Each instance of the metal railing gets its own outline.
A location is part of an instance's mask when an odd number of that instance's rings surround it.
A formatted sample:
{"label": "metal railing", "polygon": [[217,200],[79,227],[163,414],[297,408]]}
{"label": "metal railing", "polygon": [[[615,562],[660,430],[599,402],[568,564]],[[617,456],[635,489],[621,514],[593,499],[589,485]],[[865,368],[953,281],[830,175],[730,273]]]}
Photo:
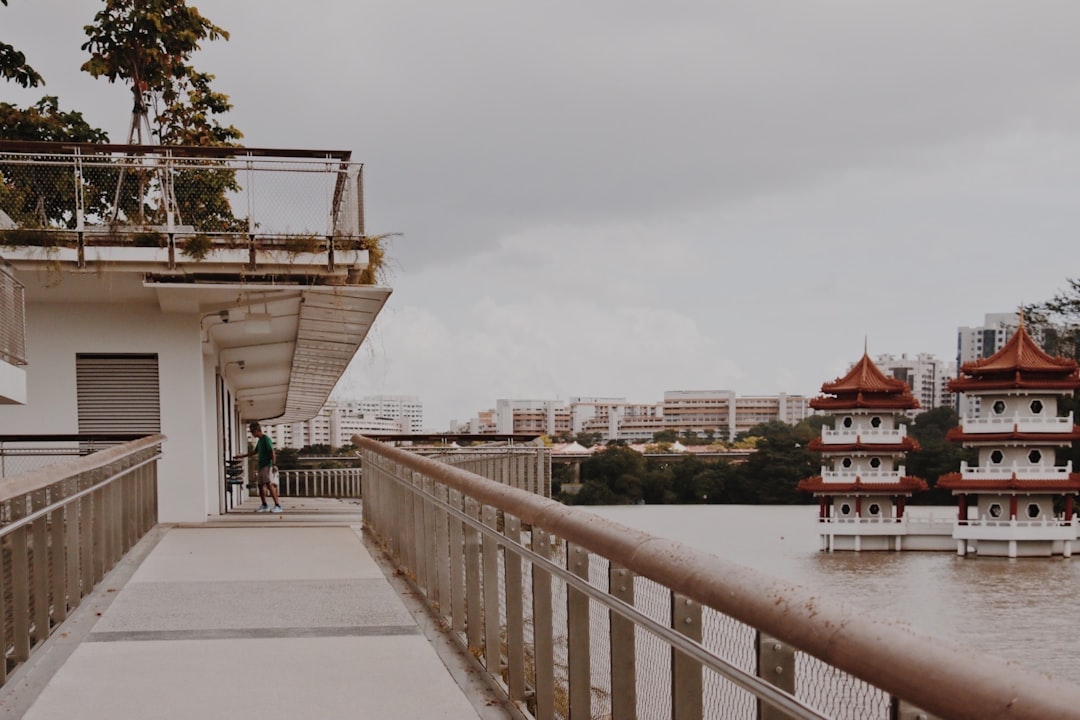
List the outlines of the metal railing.
{"label": "metal railing", "polygon": [[144,434],[120,433],[100,433],[96,434],[14,434],[0,435],[0,479],[22,474],[57,463],[66,458],[86,455],[133,440],[143,438]]}
{"label": "metal railing", "polygon": [[349,152],[228,147],[204,147],[0,141],[0,174],[10,189],[0,206],[18,226],[79,231],[92,230],[136,236],[144,234],[146,225],[159,225],[171,230],[188,225],[200,232],[255,234],[269,236],[318,235],[363,235],[361,164],[351,162]]}
{"label": "metal railing", "polygon": [[279,492],[282,497],[362,498],[361,468],[357,467],[350,468],[316,469],[300,469],[280,470],[279,475]]}
{"label": "metal railing", "polygon": [[24,286],[15,279],[7,267],[0,265],[0,360],[13,365],[26,365],[25,336],[25,309]]}
{"label": "metal railing", "polygon": [[257,262],[256,257],[269,264],[307,264],[312,257],[339,254],[338,262],[368,248],[364,235],[362,164],[350,162],[350,152],[240,148],[43,143],[0,141],[0,208],[14,223],[14,227],[0,227],[0,248],[24,251],[51,262],[140,261],[174,264],[185,261]]}
{"label": "metal railing", "polygon": [[43,643],[118,562],[157,522],[157,462],[164,436],[154,435],[28,472],[0,483],[0,602],[3,611],[2,644],[4,662],[0,662],[0,684]]}
{"label": "metal railing", "polygon": [[552,455],[550,447],[522,445],[471,447],[447,449],[420,453],[444,463],[462,469],[493,481],[545,497],[551,498],[551,469]]}
{"label": "metal railing", "polygon": [[447,465],[357,435],[365,470],[364,525],[458,640],[470,650],[512,701],[538,720],[595,718],[642,719],[757,718],[972,718],[1073,718],[1080,703],[1080,688],[922,636],[707,553],[644,533]]}

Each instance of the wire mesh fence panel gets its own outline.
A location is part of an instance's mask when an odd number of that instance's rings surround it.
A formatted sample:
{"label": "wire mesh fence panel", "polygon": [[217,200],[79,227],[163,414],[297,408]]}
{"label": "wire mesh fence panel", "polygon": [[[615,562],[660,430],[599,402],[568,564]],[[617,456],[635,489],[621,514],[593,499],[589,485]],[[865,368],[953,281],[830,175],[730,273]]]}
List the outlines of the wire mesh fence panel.
{"label": "wire mesh fence panel", "polygon": [[[756,666],[756,655],[755,646],[757,634],[756,629],[705,606],[702,614],[703,646],[718,657],[745,672],[753,674]],[[706,668],[703,681],[704,708],[706,718],[725,718],[754,720],[757,712],[757,701],[753,695],[719,673]]]}
{"label": "wire mesh fence panel", "polygon": [[[636,681],[638,717],[644,719],[667,720],[672,716],[671,678],[671,649],[669,644],[651,632],[638,627],[635,640],[637,677]],[[666,627],[670,627],[672,618],[671,593],[669,589],[647,578],[637,576],[634,581],[634,594],[635,608],[654,621]]]}
{"label": "wire mesh fence panel", "polygon": [[826,715],[837,720],[888,720],[890,716],[890,698],[887,693],[821,660],[802,652],[795,652],[796,697]]}

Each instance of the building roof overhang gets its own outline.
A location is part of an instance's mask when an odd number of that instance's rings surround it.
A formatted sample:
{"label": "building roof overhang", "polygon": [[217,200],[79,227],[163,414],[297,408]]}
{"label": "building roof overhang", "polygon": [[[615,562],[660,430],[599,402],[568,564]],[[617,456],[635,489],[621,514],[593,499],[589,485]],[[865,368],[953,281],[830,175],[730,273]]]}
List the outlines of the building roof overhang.
{"label": "building roof overhang", "polygon": [[219,371],[231,385],[243,419],[287,423],[303,421],[316,416],[362,343],[392,291],[389,287],[342,285],[307,286],[264,283],[180,283],[147,279],[143,286],[154,291],[163,312],[198,312],[204,352],[216,355]]}

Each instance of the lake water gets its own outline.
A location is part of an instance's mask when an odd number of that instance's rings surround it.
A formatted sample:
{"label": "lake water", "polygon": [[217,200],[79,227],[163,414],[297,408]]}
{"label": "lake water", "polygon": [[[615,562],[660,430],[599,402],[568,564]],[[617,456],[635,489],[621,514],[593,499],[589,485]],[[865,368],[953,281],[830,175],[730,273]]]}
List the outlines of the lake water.
{"label": "lake water", "polygon": [[[593,507],[587,509],[624,525],[688,544],[809,589],[884,618],[903,620],[918,632],[945,639],[958,646],[1020,662],[1025,667],[1080,684],[1080,621],[1080,554],[1072,558],[962,558],[951,552],[822,552],[818,548],[817,506],[754,506],[706,505]],[[954,508],[908,507],[912,515],[953,516]]]}

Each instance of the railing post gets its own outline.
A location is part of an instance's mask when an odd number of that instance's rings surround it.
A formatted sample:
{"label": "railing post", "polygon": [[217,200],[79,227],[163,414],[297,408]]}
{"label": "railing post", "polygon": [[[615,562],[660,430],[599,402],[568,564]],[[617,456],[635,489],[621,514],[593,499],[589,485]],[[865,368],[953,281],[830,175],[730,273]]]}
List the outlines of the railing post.
{"label": "railing post", "polygon": [[444,617],[450,617],[449,606],[451,602],[450,581],[450,558],[454,551],[450,548],[449,535],[449,520],[448,513],[444,505],[448,503],[448,489],[446,485],[436,482],[433,489],[434,498],[433,509],[435,514],[434,567],[436,577],[431,598],[433,603]]}
{"label": "railing post", "polygon": [[[790,694],[794,694],[796,685],[795,672],[795,651],[793,647],[758,631],[757,644],[757,675],[767,682]],[[758,704],[758,720],[791,720],[791,715],[759,699]]]}
{"label": "railing post", "polygon": [[[611,684],[612,717],[628,720],[637,720],[636,674],[636,647],[634,622],[614,611],[609,611]],[[609,591],[612,596],[632,607],[634,606],[634,574],[612,562],[609,569]]]}
{"label": "railing post", "polygon": [[[43,515],[31,523],[31,539],[33,573],[32,584],[33,617],[34,621],[33,644],[38,645],[48,638],[50,629],[49,572],[49,555],[47,521]],[[45,488],[30,492],[31,512],[36,512],[48,506],[47,494]]]}
{"label": "railing post", "polygon": [[499,548],[493,533],[498,532],[498,514],[496,508],[484,504],[482,508],[482,519],[489,532],[484,533],[482,543],[484,639],[484,651],[485,665],[489,673],[496,676],[501,674],[502,665],[499,578]]}
{"label": "railing post", "polygon": [[[483,644],[481,583],[480,532],[467,524],[463,527],[464,535],[465,565],[465,586],[466,628],[468,644],[471,651],[479,651]],[[465,515],[474,520],[478,519],[480,510],[476,500],[470,497],[465,497]]]}
{"label": "railing post", "polygon": [[[448,516],[449,529],[450,565],[449,581],[450,589],[449,599],[451,604],[451,627],[455,632],[462,633],[466,630],[466,618],[465,609],[466,605],[464,543],[463,521],[453,516]],[[456,490],[448,490],[448,502],[453,510],[461,511],[463,507],[462,494]]]}
{"label": "railing post", "polygon": [[507,682],[510,699],[515,702],[524,700],[525,695],[524,609],[523,601],[522,558],[512,549],[521,545],[521,522],[517,517],[504,514],[504,535],[510,543],[503,548],[506,608]]}
{"label": "railing post", "polygon": [[[554,669],[552,581],[551,574],[534,563],[531,574],[533,605],[533,643],[534,703],[533,714],[536,720],[554,720]],[[551,536],[547,531],[533,527],[531,533],[532,551],[542,558],[547,559],[551,558]]]}
{"label": "railing post", "polygon": [[438,593],[438,564],[439,552],[436,535],[437,531],[436,525],[439,512],[434,503],[435,480],[424,476],[423,483],[423,504],[424,534],[423,545],[424,563],[425,593],[430,601],[434,601]]}
{"label": "railing post", "polygon": [[[27,526],[12,531],[11,536],[12,620],[13,635],[11,639],[13,647],[13,656],[16,662],[23,662],[29,658],[30,648],[30,585],[28,557]],[[13,522],[27,516],[26,496],[18,496],[10,504],[10,515]]]}
{"label": "railing post", "polygon": [[890,720],[942,720],[942,719],[928,713],[904,701],[894,697],[890,707]]}
{"label": "railing post", "polygon": [[[703,713],[703,700],[702,665],[676,649],[672,648],[671,666],[672,670],[672,720],[701,720]],[[702,613],[700,604],[685,596],[672,592],[672,625],[675,630],[694,641],[700,642],[702,638]]]}
{"label": "railing post", "polygon": [[[567,632],[569,696],[569,720],[581,720],[591,717],[591,680],[589,604],[588,596],[568,584],[567,589]],[[567,542],[567,569],[573,574],[588,581],[589,577],[589,554],[584,548]]]}

